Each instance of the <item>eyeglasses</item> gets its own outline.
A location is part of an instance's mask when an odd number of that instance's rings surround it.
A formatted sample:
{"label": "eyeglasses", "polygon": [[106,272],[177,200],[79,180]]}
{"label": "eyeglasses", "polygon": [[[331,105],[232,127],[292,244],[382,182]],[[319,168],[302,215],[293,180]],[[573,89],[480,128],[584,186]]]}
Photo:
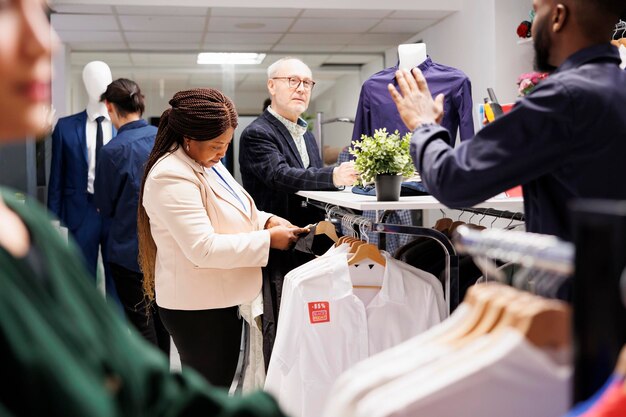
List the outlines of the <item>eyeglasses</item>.
{"label": "eyeglasses", "polygon": [[315,84],[316,84],[314,81],[310,80],[303,80],[296,77],[274,77],[271,79],[283,79],[288,80],[289,87],[295,89],[297,89],[300,85],[301,84],[303,85],[305,90],[312,90]]}

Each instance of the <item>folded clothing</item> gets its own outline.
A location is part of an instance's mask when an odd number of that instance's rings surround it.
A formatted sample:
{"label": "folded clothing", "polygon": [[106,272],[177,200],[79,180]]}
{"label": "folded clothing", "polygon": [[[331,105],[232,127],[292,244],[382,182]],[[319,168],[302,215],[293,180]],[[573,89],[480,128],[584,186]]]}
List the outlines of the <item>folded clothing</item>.
{"label": "folded clothing", "polygon": [[[427,191],[422,182],[411,181],[401,183],[401,196],[414,196],[429,195],[428,191]],[[375,185],[369,185],[365,186],[356,186],[352,187],[352,192],[356,194],[374,196],[376,195]]]}

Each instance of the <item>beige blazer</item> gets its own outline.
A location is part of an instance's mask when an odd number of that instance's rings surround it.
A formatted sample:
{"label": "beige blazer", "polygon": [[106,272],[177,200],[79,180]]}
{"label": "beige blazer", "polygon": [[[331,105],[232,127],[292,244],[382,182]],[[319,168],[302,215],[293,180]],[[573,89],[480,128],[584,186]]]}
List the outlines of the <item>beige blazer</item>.
{"label": "beige blazer", "polygon": [[150,219],[151,232],[157,247],[155,279],[156,304],[167,309],[194,310],[230,307],[252,301],[260,292],[262,282],[261,267],[267,264],[270,246],[270,233],[262,229],[271,214],[257,210],[252,198],[240,187],[245,196],[250,200],[251,213],[247,214],[237,199],[205,172],[203,167],[187,156],[180,147],[174,153],[165,155],[152,168],[146,180],[142,203]]}

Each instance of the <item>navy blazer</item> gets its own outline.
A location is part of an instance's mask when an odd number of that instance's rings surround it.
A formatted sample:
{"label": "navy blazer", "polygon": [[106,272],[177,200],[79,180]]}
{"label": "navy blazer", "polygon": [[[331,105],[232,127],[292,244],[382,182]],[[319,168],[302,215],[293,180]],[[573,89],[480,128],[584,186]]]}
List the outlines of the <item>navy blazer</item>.
{"label": "navy blazer", "polygon": [[333,167],[323,167],[316,142],[312,133],[306,132],[304,137],[310,162],[309,167],[305,169],[297,148],[291,135],[282,122],[281,122],[267,110],[250,124],[241,134],[239,145],[239,160],[243,186],[253,198],[258,208],[285,218],[297,225],[303,226],[321,220],[319,213],[302,207],[302,199],[294,194],[301,190],[336,190],[333,181]]}
{"label": "navy blazer", "polygon": [[608,43],[591,46],[569,56],[555,72],[542,82],[527,96],[518,102],[510,112],[479,131],[474,138],[453,149],[447,144],[450,136],[445,127],[424,125],[417,128],[412,137],[411,152],[416,166],[428,191],[441,202],[449,207],[470,207],[518,184],[523,185],[526,231],[554,235],[567,240],[573,240],[569,206],[571,201],[579,199],[599,199],[626,200],[626,166],[623,161],[626,154],[626,72],[619,68],[620,59],[617,49]]}
{"label": "navy blazer", "polygon": [[111,219],[109,234],[107,242],[108,261],[141,274],[138,262],[137,214],[140,189],[146,163],[154,144],[157,128],[149,125],[145,120],[137,120],[121,126],[117,135],[105,146],[100,151],[94,184],[94,201],[102,216]]}
{"label": "navy blazer", "polygon": [[52,135],[52,153],[47,205],[49,209],[61,220],[62,224],[72,230],[76,230],[81,224],[87,211],[88,203],[87,187],[88,167],[88,159],[86,137],[87,112],[85,111],[59,119]]}

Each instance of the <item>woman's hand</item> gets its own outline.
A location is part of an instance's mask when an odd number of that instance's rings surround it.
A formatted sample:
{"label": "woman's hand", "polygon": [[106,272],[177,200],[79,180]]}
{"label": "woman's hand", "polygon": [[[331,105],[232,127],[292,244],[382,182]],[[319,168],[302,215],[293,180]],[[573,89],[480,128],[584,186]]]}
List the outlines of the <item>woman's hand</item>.
{"label": "woman's hand", "polygon": [[277,225],[268,229],[270,233],[270,247],[275,249],[286,250],[290,248],[292,244],[296,242],[300,234],[309,232],[309,229],[292,226]]}
{"label": "woman's hand", "polygon": [[264,229],[269,229],[273,227],[280,226],[294,226],[289,221],[281,217],[274,215],[267,220],[265,224]]}

